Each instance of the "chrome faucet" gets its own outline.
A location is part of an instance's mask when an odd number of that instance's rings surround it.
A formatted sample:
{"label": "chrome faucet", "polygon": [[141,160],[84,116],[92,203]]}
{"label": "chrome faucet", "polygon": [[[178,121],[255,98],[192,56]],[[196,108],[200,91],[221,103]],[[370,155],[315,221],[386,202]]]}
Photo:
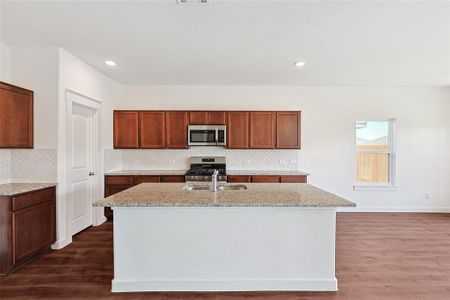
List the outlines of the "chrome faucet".
{"label": "chrome faucet", "polygon": [[218,170],[215,169],[212,175],[211,190],[211,191],[216,192],[217,192],[217,178],[219,173]]}

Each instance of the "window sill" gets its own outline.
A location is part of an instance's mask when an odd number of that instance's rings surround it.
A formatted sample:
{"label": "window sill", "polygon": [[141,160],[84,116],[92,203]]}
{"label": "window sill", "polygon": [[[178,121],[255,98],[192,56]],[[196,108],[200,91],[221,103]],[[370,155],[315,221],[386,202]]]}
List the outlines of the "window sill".
{"label": "window sill", "polygon": [[380,184],[382,185],[376,184],[356,184],[354,185],[353,186],[353,190],[356,191],[393,191],[397,190],[398,186],[389,184],[384,184],[386,185]]}

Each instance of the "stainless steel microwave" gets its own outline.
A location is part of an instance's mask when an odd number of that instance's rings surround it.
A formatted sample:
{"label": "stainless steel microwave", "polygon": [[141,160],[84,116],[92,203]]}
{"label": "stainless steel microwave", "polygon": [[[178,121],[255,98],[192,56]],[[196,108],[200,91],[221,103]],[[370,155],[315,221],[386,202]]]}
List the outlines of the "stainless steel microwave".
{"label": "stainless steel microwave", "polygon": [[226,146],[226,125],[188,125],[188,146]]}

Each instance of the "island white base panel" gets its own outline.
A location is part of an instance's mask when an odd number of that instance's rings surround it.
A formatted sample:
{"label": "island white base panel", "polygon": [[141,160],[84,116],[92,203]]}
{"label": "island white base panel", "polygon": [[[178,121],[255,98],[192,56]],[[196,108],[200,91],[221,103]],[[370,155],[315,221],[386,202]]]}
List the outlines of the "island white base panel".
{"label": "island white base panel", "polygon": [[337,291],[337,281],[335,274],[335,246],[336,208],[276,208],[272,207],[244,208],[207,207],[203,208],[188,208],[114,207],[114,278],[112,285],[112,292],[153,291]]}

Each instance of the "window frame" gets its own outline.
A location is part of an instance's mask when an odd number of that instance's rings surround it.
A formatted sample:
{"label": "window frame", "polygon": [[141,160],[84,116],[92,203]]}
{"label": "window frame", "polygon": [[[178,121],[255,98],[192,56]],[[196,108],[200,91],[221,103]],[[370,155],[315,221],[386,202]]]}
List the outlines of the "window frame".
{"label": "window frame", "polygon": [[[389,175],[388,173],[389,182],[385,183],[371,182],[357,182],[355,177],[355,183],[353,186],[353,190],[358,191],[385,190],[397,190],[396,179],[396,149],[395,145],[396,129],[396,119],[392,118],[367,118],[365,119],[357,119],[354,124],[355,135],[354,148],[354,157],[355,161],[354,165],[354,169],[356,172],[356,158],[358,153],[385,154],[389,154]],[[357,137],[356,124],[359,122],[369,122],[372,121],[388,121],[388,151],[358,151],[356,147],[357,143]]]}

